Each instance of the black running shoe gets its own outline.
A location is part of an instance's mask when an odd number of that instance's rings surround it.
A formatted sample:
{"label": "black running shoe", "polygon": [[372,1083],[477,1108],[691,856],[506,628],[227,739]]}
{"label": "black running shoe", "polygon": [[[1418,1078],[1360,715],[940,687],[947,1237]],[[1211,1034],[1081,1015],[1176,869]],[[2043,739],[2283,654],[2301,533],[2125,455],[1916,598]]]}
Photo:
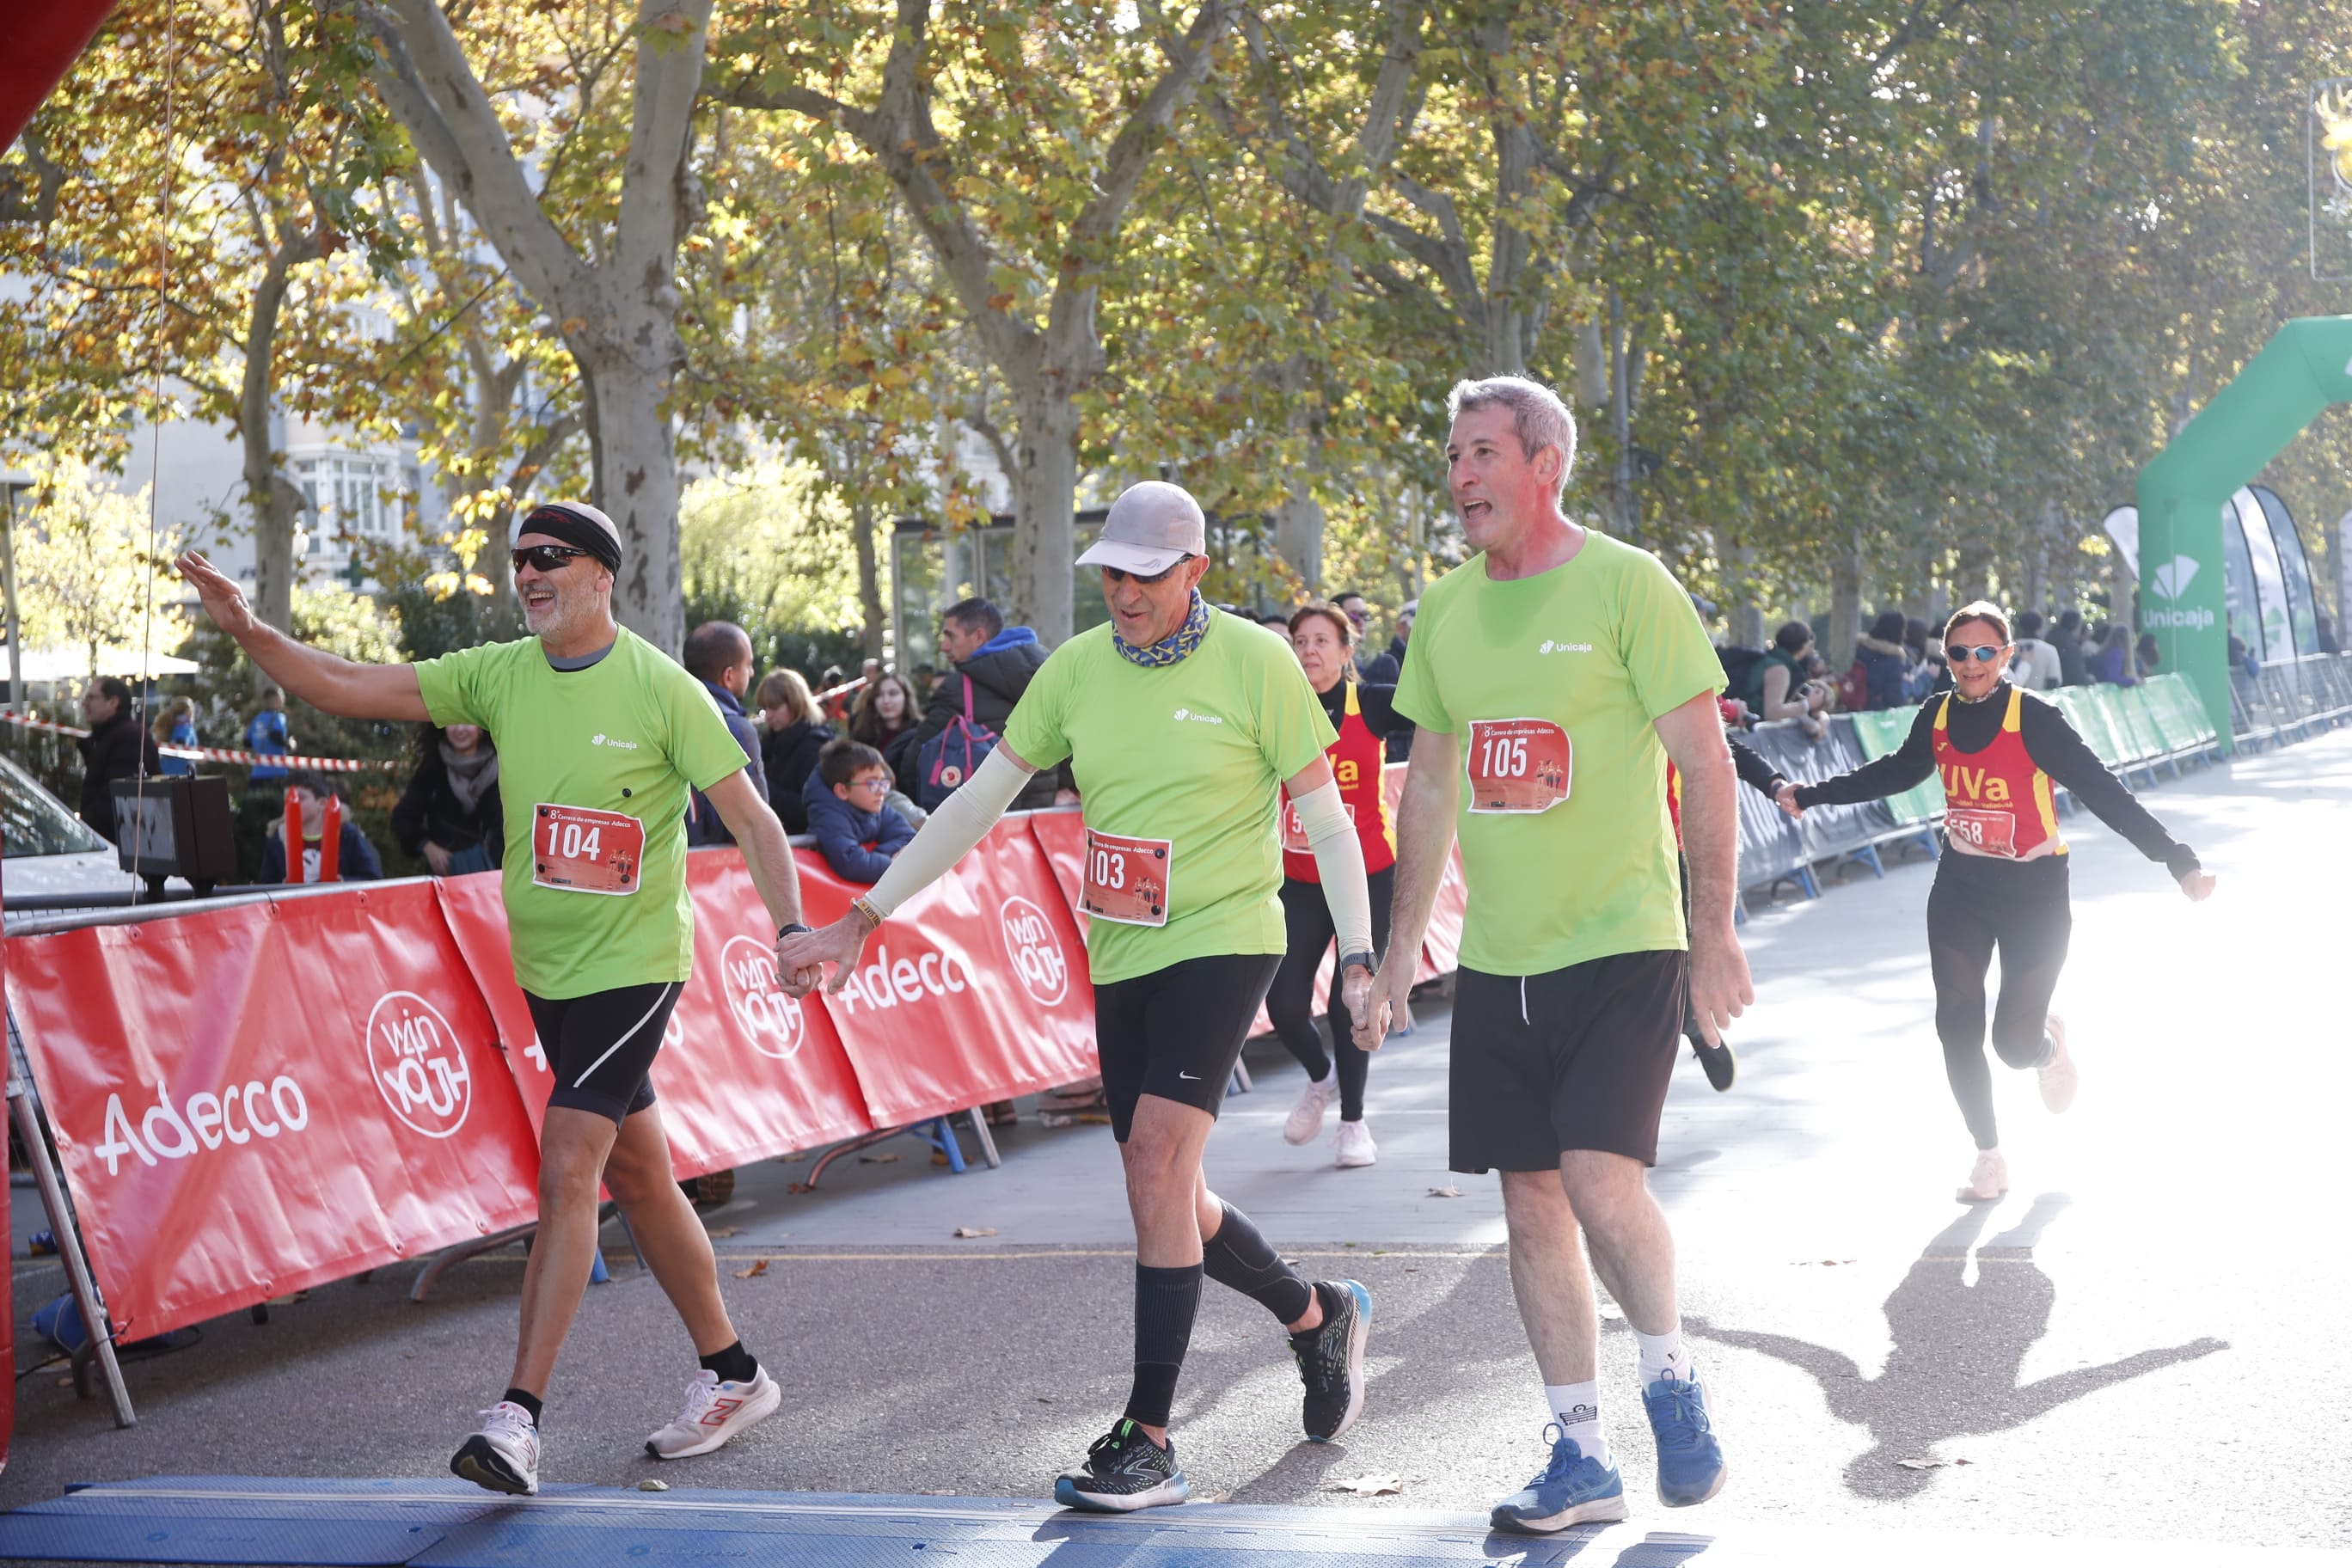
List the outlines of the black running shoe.
{"label": "black running shoe", "polygon": [[1172,1441],[1164,1448],[1153,1443],[1133,1421],[1124,1417],[1092,1445],[1085,1460],[1056,1479],[1055,1499],[1065,1507],[1097,1511],[1123,1512],[1187,1501],[1190,1485],[1173,1458]]}
{"label": "black running shoe", "polygon": [[1708,1047],[1702,1038],[1693,1038],[1691,1043],[1696,1056],[1713,1089],[1718,1092],[1727,1091],[1732,1088],[1736,1077],[1737,1064],[1733,1049],[1727,1041],[1717,1047]]}
{"label": "black running shoe", "polygon": [[1291,1346],[1305,1384],[1303,1425],[1307,1439],[1321,1443],[1337,1437],[1358,1419],[1366,1398],[1362,1360],[1373,1306],[1366,1288],[1352,1280],[1319,1283],[1314,1288],[1324,1307],[1324,1322],[1313,1331],[1291,1336]]}

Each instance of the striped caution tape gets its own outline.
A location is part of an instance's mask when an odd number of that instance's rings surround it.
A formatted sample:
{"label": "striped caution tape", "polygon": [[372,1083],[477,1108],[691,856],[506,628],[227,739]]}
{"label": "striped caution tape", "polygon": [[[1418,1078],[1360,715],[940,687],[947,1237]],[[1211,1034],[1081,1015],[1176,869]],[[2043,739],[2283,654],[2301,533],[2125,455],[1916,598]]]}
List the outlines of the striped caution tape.
{"label": "striped caution tape", "polygon": [[[326,773],[352,773],[397,769],[404,764],[396,761],[368,761],[322,757],[296,753],[262,753],[229,748],[159,746],[159,754],[181,759],[246,765],[269,765]],[[76,738],[87,737],[89,731],[0,708],[0,721],[28,729]]]}

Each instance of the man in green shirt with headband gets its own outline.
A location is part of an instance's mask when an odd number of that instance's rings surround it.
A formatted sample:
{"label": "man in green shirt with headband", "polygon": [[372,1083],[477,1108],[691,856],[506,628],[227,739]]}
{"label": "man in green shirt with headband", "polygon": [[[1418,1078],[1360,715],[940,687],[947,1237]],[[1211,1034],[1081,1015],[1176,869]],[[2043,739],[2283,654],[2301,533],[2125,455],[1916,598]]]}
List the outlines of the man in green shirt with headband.
{"label": "man in green shirt with headband", "polygon": [[[752,879],[780,931],[803,931],[795,867],[782,826],[747,777],[745,758],[706,690],[676,662],[614,622],[610,594],[623,557],[619,533],[600,510],[578,502],[541,505],[523,521],[510,557],[529,638],[467,648],[417,665],[363,666],[299,643],[257,619],[236,584],[194,552],[177,563],[211,616],[277,684],[324,711],[358,718],[482,726],[499,744],[506,826],[503,889],[516,972],[555,1083],[542,1123],[539,1232],[523,1277],[520,1342],[509,1387],[452,1460],[453,1471],[489,1489],[524,1495],[537,1493],[541,1401],[593,1266],[600,1183],[622,1206],[639,1250],[688,1328],[702,1364],[677,1418],[647,1439],[647,1451],[667,1459],[711,1451],[776,1410],[782,1389],[744,1348],[724,1308],[708,1235],[676,1182],[648,1072],[692,960],[692,917],[684,872],[688,789],[702,790],[742,847]],[[788,992],[804,994],[821,975],[778,971]]]}
{"label": "man in green shirt with headband", "polygon": [[1138,1237],[1134,1380],[1125,1414],[1055,1488],[1065,1506],[1115,1512],[1183,1501],[1190,1492],[1168,1436],[1171,1408],[1205,1276],[1254,1297],[1286,1327],[1306,1385],[1304,1430],[1316,1442],[1337,1437],[1360,1414],[1370,1295],[1352,1280],[1309,1284],[1283,1261],[1247,1217],[1212,1193],[1202,1173],[1202,1152],[1244,1039],[1286,947],[1277,805],[1286,788],[1313,847],[1339,935],[1339,984],[1350,1008],[1360,1006],[1373,978],[1369,895],[1360,847],[1324,752],[1335,736],[1286,640],[1250,622],[1211,612],[1196,587],[1207,568],[1204,516],[1181,487],[1152,480],[1123,492],[1080,564],[1099,565],[1111,623],[1068,640],[1037,670],[994,750],[841,921],[779,947],[787,965],[837,964],[832,989],[845,984],[869,933],[980,842],[1034,773],[1069,759],[1081,794],[1087,838],[1083,889],[1103,1081]]}

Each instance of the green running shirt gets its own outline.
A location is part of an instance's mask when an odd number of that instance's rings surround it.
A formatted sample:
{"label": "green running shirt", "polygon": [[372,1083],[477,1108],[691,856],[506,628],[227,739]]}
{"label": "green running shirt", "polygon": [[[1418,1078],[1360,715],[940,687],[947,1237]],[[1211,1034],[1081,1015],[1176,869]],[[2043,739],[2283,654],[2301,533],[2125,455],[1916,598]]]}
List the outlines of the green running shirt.
{"label": "green running shirt", "polygon": [[1277,813],[1279,786],[1321,756],[1336,736],[1286,638],[1219,611],[1200,647],[1174,666],[1146,669],[1119,656],[1107,625],[1065,642],[1039,668],[1007,724],[1003,742],[1027,764],[1043,770],[1070,758],[1088,831],[1169,843],[1164,926],[1088,921],[1087,947],[1092,977],[1098,984],[1135,978],[1199,956],[1282,953],[1287,942],[1279,897],[1282,875]]}
{"label": "green running shirt", "polygon": [[[1617,953],[1685,948],[1675,847],[1665,800],[1666,757],[1653,721],[1698,695],[1724,689],[1722,667],[1685,593],[1655,556],[1591,531],[1570,561],[1529,579],[1491,581],[1481,552],[1424,592],[1393,700],[1396,710],[1426,730],[1457,734],[1464,776],[1456,823],[1468,895],[1460,960],[1465,967],[1508,976],[1541,973]],[[1490,808],[1543,798],[1525,774],[1549,767],[1550,726],[1566,732],[1568,766],[1550,777],[1550,794],[1567,793],[1546,810]],[[1471,781],[1482,770],[1496,784],[1481,795]]]}
{"label": "green running shirt", "polygon": [[[686,883],[686,813],[689,786],[706,791],[747,763],[709,695],[683,668],[625,627],[609,653],[585,670],[557,671],[535,637],[463,649],[415,666],[426,707],[436,724],[472,723],[488,731],[498,752],[506,846],[501,879],[517,981],[526,992],[555,1001],[624,986],[683,981],[691,968],[693,921]],[[548,853],[541,805],[616,814],[642,823],[643,844],[633,892],[616,896],[540,884],[535,873]]]}

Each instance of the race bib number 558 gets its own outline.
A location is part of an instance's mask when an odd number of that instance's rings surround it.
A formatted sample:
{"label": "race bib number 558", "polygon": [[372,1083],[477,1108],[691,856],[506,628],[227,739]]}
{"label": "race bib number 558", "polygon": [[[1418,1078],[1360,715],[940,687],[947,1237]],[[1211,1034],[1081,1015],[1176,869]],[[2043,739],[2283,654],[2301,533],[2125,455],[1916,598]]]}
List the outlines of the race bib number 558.
{"label": "race bib number 558", "polygon": [[621,813],[542,803],[534,807],[532,844],[534,885],[563,890],[613,896],[633,895],[638,889],[645,839],[644,825],[637,819]]}
{"label": "race bib number 558", "polygon": [[1568,733],[1557,723],[1536,719],[1472,721],[1466,742],[1465,763],[1473,814],[1540,814],[1570,798],[1573,752]]}

